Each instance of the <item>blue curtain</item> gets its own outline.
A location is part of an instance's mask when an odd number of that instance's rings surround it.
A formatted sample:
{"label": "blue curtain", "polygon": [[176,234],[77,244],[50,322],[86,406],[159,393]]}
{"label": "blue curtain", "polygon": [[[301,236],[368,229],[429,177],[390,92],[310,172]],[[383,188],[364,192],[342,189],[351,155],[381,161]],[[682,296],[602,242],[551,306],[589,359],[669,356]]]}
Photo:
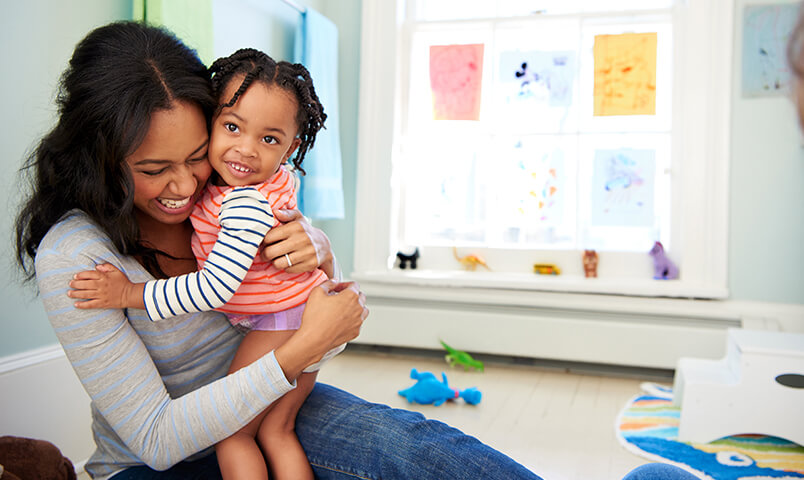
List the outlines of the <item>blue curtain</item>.
{"label": "blue curtain", "polygon": [[327,115],[324,129],[317,135],[314,148],[307,153],[302,166],[308,174],[302,177],[299,199],[300,210],[307,216],[316,219],[344,219],[344,207],[342,177],[342,165],[339,128],[338,83],[338,28],[328,19],[313,9],[308,8],[301,16],[297,31],[295,43],[295,61],[304,65],[310,72],[319,98]]}

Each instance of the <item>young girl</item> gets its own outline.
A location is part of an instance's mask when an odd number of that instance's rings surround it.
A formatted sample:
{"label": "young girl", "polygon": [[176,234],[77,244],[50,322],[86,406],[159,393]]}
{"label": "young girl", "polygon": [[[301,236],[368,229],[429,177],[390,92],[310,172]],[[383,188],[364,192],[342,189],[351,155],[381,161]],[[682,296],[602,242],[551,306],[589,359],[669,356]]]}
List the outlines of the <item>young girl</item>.
{"label": "young girl", "polygon": [[[76,290],[75,298],[90,299],[76,304],[76,308],[142,308],[153,321],[196,311],[218,310],[226,313],[232,324],[247,332],[231,364],[230,373],[243,368],[283,343],[300,325],[305,302],[312,289],[328,279],[323,271],[289,273],[294,261],[287,254],[271,262],[262,261],[257,254],[262,240],[276,222],[272,210],[296,208],[296,177],[286,166],[288,159],[302,174],[301,163],[326,118],[307,70],[301,65],[275,61],[267,55],[254,49],[241,49],[229,57],[218,59],[210,68],[213,90],[220,104],[212,119],[208,156],[215,173],[195,207],[191,219],[195,232],[192,245],[200,270],[187,275],[135,284],[110,264],[99,265],[96,270],[78,274],[72,285]],[[313,479],[312,471],[294,431],[296,414],[315,383],[315,365],[298,378],[296,389],[283,396],[244,428],[215,446],[223,478],[268,478],[266,458],[273,478]],[[187,208],[189,198],[161,199],[162,205],[169,210]],[[159,173],[159,159],[144,159],[153,162],[154,176]]]}

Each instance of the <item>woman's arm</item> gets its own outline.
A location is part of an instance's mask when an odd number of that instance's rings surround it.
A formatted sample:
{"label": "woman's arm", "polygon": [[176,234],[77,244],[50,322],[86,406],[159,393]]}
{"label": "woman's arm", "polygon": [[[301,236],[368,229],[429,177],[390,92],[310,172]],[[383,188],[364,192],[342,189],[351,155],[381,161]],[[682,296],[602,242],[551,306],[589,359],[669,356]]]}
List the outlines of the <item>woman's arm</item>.
{"label": "woman's arm", "polygon": [[[53,228],[40,246],[36,261],[36,269],[39,291],[50,321],[74,369],[98,413],[93,429],[104,455],[111,457],[110,463],[129,464],[139,460],[157,469],[165,468],[220,441],[238,430],[273,401],[292,389],[274,355],[270,354],[232,375],[225,376],[228,364],[240,338],[222,315],[215,313],[182,316],[170,321],[150,323],[141,311],[105,310],[78,310],[66,294],[68,282],[76,272],[92,268],[95,263],[108,262],[114,264],[137,282],[149,277],[133,259],[119,256],[96,228],[85,221],[71,219]],[[284,361],[292,364],[298,353],[291,352]],[[307,346],[314,350],[315,344],[308,341]]]}

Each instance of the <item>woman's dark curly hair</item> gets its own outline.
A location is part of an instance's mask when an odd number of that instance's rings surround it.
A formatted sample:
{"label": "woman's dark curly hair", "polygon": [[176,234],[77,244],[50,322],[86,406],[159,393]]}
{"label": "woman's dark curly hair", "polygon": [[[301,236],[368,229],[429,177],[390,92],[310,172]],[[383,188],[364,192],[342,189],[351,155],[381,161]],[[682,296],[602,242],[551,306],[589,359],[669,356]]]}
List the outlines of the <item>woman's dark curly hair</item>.
{"label": "woman's dark curly hair", "polygon": [[177,100],[198,105],[209,120],[217,103],[211,91],[208,71],[195,52],[166,30],[133,22],[116,22],[93,30],[77,46],[61,79],[57,102],[59,116],[56,126],[43,137],[20,171],[32,187],[16,219],[15,235],[17,260],[29,281],[34,275],[33,261],[42,238],[69,210],[80,209],[104,230],[121,254],[139,256],[148,270],[155,275],[164,276],[155,259],[159,252],[141,243],[139,228],[134,213],[132,177],[125,160],[143,141],[154,113],[172,108]]}
{"label": "woman's dark curly hair", "polygon": [[[218,109],[231,107],[255,80],[267,86],[275,85],[294,95],[299,107],[297,112],[296,121],[299,130],[298,135],[301,141],[300,145],[291,161],[295,169],[304,174],[301,164],[306,154],[313,145],[317,134],[322,128],[327,117],[315,91],[311,77],[307,69],[302,64],[295,64],[284,61],[277,62],[266,54],[258,50],[248,48],[239,50],[229,56],[216,60],[209,69],[211,77],[213,91],[219,102]],[[232,79],[241,75],[246,75],[231,99],[225,100],[221,97]]]}

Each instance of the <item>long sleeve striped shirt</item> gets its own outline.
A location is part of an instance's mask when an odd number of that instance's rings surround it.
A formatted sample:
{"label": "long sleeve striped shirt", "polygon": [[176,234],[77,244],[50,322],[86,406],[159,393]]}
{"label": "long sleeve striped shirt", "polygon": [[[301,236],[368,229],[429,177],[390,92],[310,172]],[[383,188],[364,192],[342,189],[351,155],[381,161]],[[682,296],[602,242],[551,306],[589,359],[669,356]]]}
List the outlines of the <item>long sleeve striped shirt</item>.
{"label": "long sleeve striped shirt", "polygon": [[113,264],[136,283],[154,279],[135,259],[119,254],[106,235],[81,212],[74,211],[50,229],[38,247],[35,266],[40,296],[51,324],[78,377],[91,399],[92,427],[97,448],[85,466],[94,479],[105,479],[130,466],[146,464],[156,469],[164,469],[186,458],[208,454],[211,446],[240,429],[275,400],[295,386],[288,383],[272,352],[246,367],[227,376],[228,367],[242,337],[219,312],[206,312],[181,315],[159,322],[151,322],[144,311],[135,309],[80,310],[73,307],[74,300],[67,296],[68,283],[75,274],[106,262]]}
{"label": "long sleeve striped shirt", "polygon": [[193,251],[198,261],[200,271],[172,278],[147,282],[143,293],[146,311],[151,319],[158,320],[181,314],[215,309],[222,312],[247,315],[279,312],[303,304],[313,288],[326,280],[326,274],[320,270],[301,273],[288,273],[257,256],[261,242],[267,233],[277,222],[272,213],[275,209],[296,207],[294,175],[283,168],[263,184],[251,186],[225,187],[209,185],[196,205],[191,218],[195,232],[193,236]]}

